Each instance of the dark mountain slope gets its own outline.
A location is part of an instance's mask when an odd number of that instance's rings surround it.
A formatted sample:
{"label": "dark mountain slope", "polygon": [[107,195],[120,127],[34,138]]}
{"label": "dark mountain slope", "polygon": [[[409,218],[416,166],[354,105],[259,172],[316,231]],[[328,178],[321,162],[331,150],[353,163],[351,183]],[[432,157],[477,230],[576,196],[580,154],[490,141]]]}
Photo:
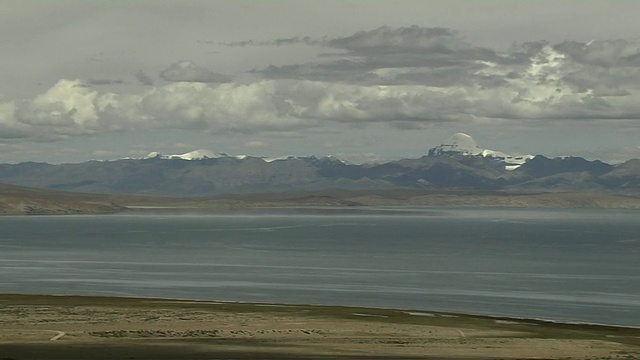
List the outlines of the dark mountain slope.
{"label": "dark mountain slope", "polygon": [[552,159],[539,155],[520,166],[517,170],[517,174],[527,176],[531,178],[540,178],[552,175],[564,173],[573,173],[586,172],[596,176],[602,175],[614,169],[614,166],[602,162],[598,160],[593,161],[589,161],[579,157],[552,158]]}

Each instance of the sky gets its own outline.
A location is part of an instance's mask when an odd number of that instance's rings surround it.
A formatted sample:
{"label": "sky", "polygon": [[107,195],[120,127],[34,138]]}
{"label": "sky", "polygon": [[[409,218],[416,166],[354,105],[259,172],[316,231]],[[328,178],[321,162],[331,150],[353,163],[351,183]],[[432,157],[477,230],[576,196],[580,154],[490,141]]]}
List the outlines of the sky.
{"label": "sky", "polygon": [[454,133],[462,131],[474,137],[479,146],[514,154],[541,154],[547,156],[576,156],[618,163],[640,155],[640,1],[544,1],[367,0],[195,1],[72,1],[0,0],[0,163],[40,161],[55,163],[142,157],[153,151],[172,155],[203,148],[232,155],[243,154],[268,157],[333,155],[357,163],[419,157]]}

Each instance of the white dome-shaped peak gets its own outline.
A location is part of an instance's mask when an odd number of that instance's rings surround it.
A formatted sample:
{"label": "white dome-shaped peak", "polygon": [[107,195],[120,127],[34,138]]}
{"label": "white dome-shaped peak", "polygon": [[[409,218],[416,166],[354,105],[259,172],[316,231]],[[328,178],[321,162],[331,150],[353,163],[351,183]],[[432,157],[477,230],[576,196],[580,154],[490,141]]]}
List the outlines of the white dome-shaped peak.
{"label": "white dome-shaped peak", "polygon": [[148,158],[149,159],[161,157],[161,154],[157,152],[153,151],[154,152],[151,152],[144,158]]}
{"label": "white dome-shaped peak", "polygon": [[444,153],[450,152],[471,155],[476,155],[482,152],[482,149],[478,149],[476,141],[469,135],[461,132],[457,132],[446,140],[443,144],[439,146],[439,152]]}
{"label": "white dome-shaped peak", "polygon": [[178,155],[175,155],[175,157],[180,158],[186,160],[198,160],[212,158],[218,158],[222,156],[222,155],[214,152],[214,151],[206,149],[199,149],[190,152]]}
{"label": "white dome-shaped peak", "polygon": [[475,140],[469,135],[465,133],[459,132],[453,135],[445,141],[444,145],[450,145],[456,148],[460,149],[469,150],[473,150],[477,149],[477,144]]}

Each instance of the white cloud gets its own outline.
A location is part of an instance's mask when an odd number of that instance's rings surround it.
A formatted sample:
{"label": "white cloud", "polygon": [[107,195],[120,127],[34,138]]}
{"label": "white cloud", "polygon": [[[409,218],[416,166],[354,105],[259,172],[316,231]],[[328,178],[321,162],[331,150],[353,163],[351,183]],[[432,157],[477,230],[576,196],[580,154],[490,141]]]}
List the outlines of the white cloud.
{"label": "white cloud", "polygon": [[90,88],[79,81],[61,80],[46,92],[40,95],[35,98],[22,116],[24,122],[33,125],[51,125],[57,127],[75,127],[89,131],[96,128],[98,117],[97,103],[99,100],[98,92]]}
{"label": "white cloud", "polygon": [[138,125],[140,120],[144,120],[145,116],[139,113],[139,102],[142,95],[119,95],[109,92],[101,93],[78,80],[61,80],[44,93],[37,96],[32,100],[21,103],[17,110],[12,124],[27,129],[31,133],[29,137],[40,140],[48,140],[62,138],[72,135],[91,135],[99,132],[127,130]]}
{"label": "white cloud", "polygon": [[571,84],[566,84],[556,74],[554,68],[544,69],[534,62],[523,77],[508,80],[505,86],[490,88],[476,86],[436,87],[413,85],[374,86],[313,81],[277,80],[264,80],[246,84],[231,83],[215,85],[182,82],[154,88],[138,94],[126,94],[102,93],[75,80],[62,80],[44,93],[27,102],[5,102],[0,105],[0,136],[4,138],[15,137],[26,137],[33,140],[54,140],[76,135],[90,135],[102,132],[125,131],[136,129],[180,129],[215,133],[222,132],[252,133],[265,132],[286,132],[341,123],[365,124],[377,122],[389,123],[400,128],[413,128],[436,122],[472,121],[476,119],[501,119],[511,121],[522,119],[554,120],[561,119],[637,119],[640,114],[640,92],[637,88],[622,96],[599,96],[592,91],[576,92]]}
{"label": "white cloud", "polygon": [[146,94],[142,102],[142,110],[151,117],[153,123],[161,127],[247,133],[263,131],[289,131],[293,129],[310,127],[314,126],[314,120],[298,117],[290,104],[289,95],[290,88],[274,81],[262,81],[249,84],[222,84],[215,86],[210,86],[200,83],[177,83],[154,89]]}

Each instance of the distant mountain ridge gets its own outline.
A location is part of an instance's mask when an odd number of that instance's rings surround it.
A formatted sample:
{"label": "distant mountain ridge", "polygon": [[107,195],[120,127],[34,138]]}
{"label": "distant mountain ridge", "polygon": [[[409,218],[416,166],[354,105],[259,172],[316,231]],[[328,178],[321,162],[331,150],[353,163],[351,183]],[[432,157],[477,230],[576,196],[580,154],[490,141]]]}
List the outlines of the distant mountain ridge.
{"label": "distant mountain ridge", "polygon": [[0,164],[0,183],[10,184],[55,190],[77,191],[88,193],[112,193],[194,197],[227,194],[272,193],[298,191],[316,191],[328,189],[363,190],[401,189],[542,191],[549,192],[591,192],[640,195],[640,160],[630,160],[622,164],[614,165],[572,157],[550,159],[543,156],[511,155],[497,151],[479,148],[470,136],[459,132],[441,145],[431,149],[426,156],[414,159],[405,159],[378,164],[350,164],[333,157],[289,157],[278,159],[269,159],[244,155],[228,155],[207,150],[199,150],[177,155],[164,155],[153,153],[143,159],[125,159],[110,161],[91,161],[73,164],[52,164],[28,162],[17,164]]}

